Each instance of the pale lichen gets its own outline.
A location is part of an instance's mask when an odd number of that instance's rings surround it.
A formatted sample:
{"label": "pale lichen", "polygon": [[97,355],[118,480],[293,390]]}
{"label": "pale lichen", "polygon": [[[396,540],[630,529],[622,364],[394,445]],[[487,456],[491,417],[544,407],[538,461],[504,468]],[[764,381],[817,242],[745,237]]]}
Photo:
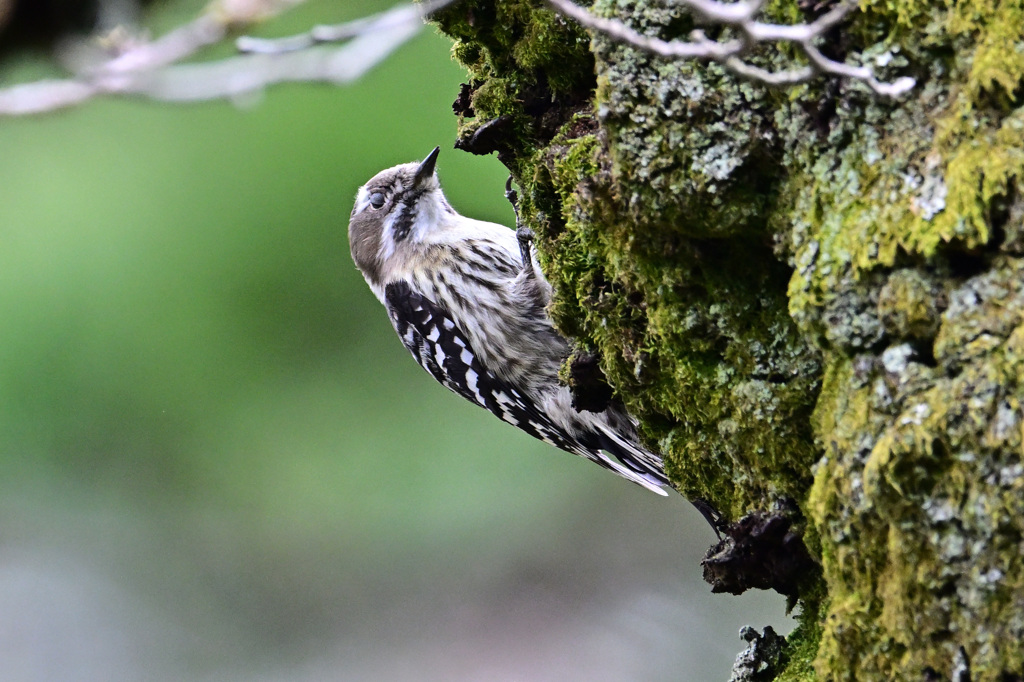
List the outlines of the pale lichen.
{"label": "pale lichen", "polygon": [[[1019,2],[936,3],[869,0],[828,41],[829,56],[872,65],[883,79],[912,74],[919,86],[902,102],[875,99],[856,83],[821,80],[781,92],[736,79],[715,65],[661,61],[598,36],[587,51],[585,34],[528,0],[455,4],[441,19],[442,28],[457,38],[455,53],[470,69],[469,107],[460,112],[464,134],[504,114],[514,119],[497,151],[521,185],[523,216],[536,232],[544,269],[557,290],[551,315],[580,348],[598,355],[609,382],[640,421],[642,433],[665,454],[669,476],[682,492],[734,516],[788,499],[824,578],[801,586],[799,626],[780,655],[778,680],[920,680],[927,670],[947,678],[966,660],[976,681],[1024,676],[1024,452],[1021,441],[1024,412],[1024,203],[1018,185],[1024,174],[1024,9]],[[695,24],[676,7],[636,0],[596,0],[593,12],[623,19],[639,30],[669,38],[684,36]],[[767,9],[779,22],[809,19],[797,0],[776,0]],[[749,55],[757,64],[777,70],[791,63],[792,51],[765,49]]]}

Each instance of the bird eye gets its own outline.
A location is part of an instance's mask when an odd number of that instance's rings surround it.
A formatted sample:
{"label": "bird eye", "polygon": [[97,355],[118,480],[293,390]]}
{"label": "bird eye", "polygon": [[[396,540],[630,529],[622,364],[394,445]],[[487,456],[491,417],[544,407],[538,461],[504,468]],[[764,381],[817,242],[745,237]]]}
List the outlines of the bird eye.
{"label": "bird eye", "polygon": [[381,208],[385,203],[385,195],[380,192],[376,192],[371,194],[369,198],[370,205],[375,209]]}

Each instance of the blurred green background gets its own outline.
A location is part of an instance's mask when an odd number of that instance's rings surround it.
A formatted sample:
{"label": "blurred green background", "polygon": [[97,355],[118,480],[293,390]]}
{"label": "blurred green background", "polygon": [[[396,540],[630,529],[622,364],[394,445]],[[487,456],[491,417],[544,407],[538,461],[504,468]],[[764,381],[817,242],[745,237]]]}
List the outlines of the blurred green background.
{"label": "blurred green background", "polygon": [[[436,385],[408,356],[348,256],[346,222],[356,188],[381,168],[420,158],[440,144],[439,174],[451,202],[463,214],[509,224],[513,215],[501,192],[506,173],[496,160],[453,151],[455,121],[450,108],[464,74],[449,58],[449,42],[430,28],[353,86],[294,85],[275,88],[242,109],[225,103],[179,106],[110,99],[56,114],[0,121],[0,664],[3,680],[724,680],[741,645],[735,633],[745,623],[789,630],[777,595],[712,596],[700,578],[699,559],[714,537],[701,518],[677,495],[665,500],[518,432]],[[281,35],[383,9],[389,2],[310,2],[260,28],[262,35]],[[0,63],[0,86],[54,72],[44,56],[21,52]],[[157,35],[194,15],[203,3],[173,1],[149,6],[145,22]]]}

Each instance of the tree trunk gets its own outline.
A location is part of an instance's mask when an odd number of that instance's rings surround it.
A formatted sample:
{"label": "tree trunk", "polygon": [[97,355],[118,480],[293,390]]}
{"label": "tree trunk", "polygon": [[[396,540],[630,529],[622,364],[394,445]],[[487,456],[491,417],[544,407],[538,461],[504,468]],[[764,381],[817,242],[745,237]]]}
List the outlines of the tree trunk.
{"label": "tree trunk", "polygon": [[[832,59],[873,65],[880,78],[915,77],[918,85],[899,103],[877,98],[859,83],[822,78],[780,90],[735,77],[716,64],[662,60],[587,32],[530,0],[468,0],[434,16],[470,77],[455,105],[460,121],[459,147],[478,153],[497,152],[520,186],[522,218],[536,232],[542,264],[557,293],[551,312],[562,331],[576,340],[580,357],[596,353],[605,376],[640,422],[647,442],[665,455],[669,476],[686,497],[703,499],[734,521],[751,512],[785,520],[789,539],[800,534],[816,569],[802,571],[791,589],[801,620],[769,674],[780,680],[1020,680],[1024,674],[1024,469],[1021,462],[1024,358],[1024,200],[1016,187],[1024,176],[1024,109],[1019,107],[1024,69],[1024,7],[1018,1],[937,4],[869,1],[827,36],[821,47]],[[695,22],[680,9],[646,0],[597,0],[592,10],[663,38],[686,38]],[[806,23],[830,8],[813,2],[778,0],[766,14],[777,23]],[[748,60],[775,71],[795,65],[795,49],[759,46]]]}

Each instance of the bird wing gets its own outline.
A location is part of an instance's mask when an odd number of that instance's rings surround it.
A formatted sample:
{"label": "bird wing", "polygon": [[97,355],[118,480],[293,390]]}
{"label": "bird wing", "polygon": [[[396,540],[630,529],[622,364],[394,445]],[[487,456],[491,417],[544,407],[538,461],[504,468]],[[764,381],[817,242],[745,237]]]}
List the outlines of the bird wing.
{"label": "bird wing", "polygon": [[439,306],[428,298],[418,293],[404,280],[388,284],[385,289],[385,300],[392,323],[402,342],[421,366],[429,372],[438,382],[470,401],[489,410],[504,421],[520,428],[533,436],[565,450],[577,451],[579,446],[567,439],[558,427],[539,410],[532,399],[483,366],[468,339],[452,318]]}
{"label": "bird wing", "polygon": [[[414,290],[408,282],[401,280],[385,286],[385,301],[390,319],[402,342],[420,365],[445,387],[537,438],[563,450],[583,456],[642,486],[664,495],[660,486],[666,482],[662,476],[657,476],[625,466],[601,452],[602,445],[588,445],[566,432],[539,409],[533,399],[483,366],[466,336],[448,313],[433,301]],[[609,449],[619,457],[632,455],[637,446],[624,446],[618,437],[612,435],[601,440],[608,440]]]}

